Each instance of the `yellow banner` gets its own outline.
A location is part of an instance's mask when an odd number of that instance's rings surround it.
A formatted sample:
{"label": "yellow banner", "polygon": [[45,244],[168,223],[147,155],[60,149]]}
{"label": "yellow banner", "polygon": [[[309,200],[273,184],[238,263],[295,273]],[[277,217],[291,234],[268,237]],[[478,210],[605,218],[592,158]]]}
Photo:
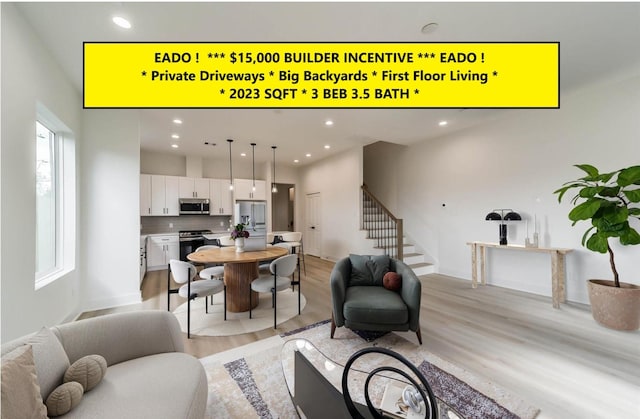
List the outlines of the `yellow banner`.
{"label": "yellow banner", "polygon": [[559,108],[559,43],[229,43],[99,43],[85,42],[84,47],[84,108]]}

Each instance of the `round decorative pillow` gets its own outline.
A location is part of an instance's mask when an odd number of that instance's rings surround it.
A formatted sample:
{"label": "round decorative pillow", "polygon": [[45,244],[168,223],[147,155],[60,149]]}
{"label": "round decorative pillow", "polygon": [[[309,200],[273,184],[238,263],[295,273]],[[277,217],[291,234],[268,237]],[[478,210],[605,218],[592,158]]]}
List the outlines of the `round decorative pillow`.
{"label": "round decorative pillow", "polygon": [[383,278],[383,284],[384,288],[394,291],[400,290],[402,286],[402,277],[398,273],[390,271],[385,274]]}
{"label": "round decorative pillow", "polygon": [[47,398],[45,403],[47,408],[47,415],[50,417],[60,416],[67,413],[79,404],[84,392],[82,385],[76,382],[67,382],[57,387]]}
{"label": "round decorative pillow", "polygon": [[68,368],[64,376],[64,381],[65,383],[73,381],[81,384],[85,392],[89,391],[95,387],[103,378],[107,369],[107,364],[105,358],[99,355],[88,355],[79,359]]}

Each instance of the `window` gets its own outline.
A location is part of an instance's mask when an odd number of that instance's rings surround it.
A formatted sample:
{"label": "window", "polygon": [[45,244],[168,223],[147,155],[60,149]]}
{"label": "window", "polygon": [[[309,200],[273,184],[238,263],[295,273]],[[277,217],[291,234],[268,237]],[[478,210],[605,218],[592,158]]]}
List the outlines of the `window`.
{"label": "window", "polygon": [[57,174],[58,170],[56,137],[54,132],[38,121],[36,127],[36,279],[46,276],[59,269],[60,249],[58,245],[60,234],[60,219],[57,209],[57,201],[61,194]]}
{"label": "window", "polygon": [[36,228],[35,253],[35,288],[38,289],[72,271],[75,267],[75,250],[76,246],[75,227],[75,141],[72,132],[54,115],[39,103],[37,109],[35,140],[35,224]]}

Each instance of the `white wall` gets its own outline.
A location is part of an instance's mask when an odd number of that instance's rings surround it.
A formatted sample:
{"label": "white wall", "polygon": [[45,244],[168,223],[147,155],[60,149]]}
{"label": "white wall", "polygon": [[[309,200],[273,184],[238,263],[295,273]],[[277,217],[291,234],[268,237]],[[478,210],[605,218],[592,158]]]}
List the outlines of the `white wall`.
{"label": "white wall", "polygon": [[[203,160],[203,177],[209,178],[228,179],[229,177],[229,163],[228,159],[219,159],[207,158]],[[234,179],[238,178],[245,179],[252,179],[253,174],[253,170],[251,158],[251,154],[249,154],[243,158],[234,153],[233,160],[233,175]],[[256,163],[255,175],[256,179],[263,180],[265,179],[265,164]]]}
{"label": "white wall", "polygon": [[296,219],[303,221],[297,229],[304,233],[306,224],[305,216],[306,194],[321,193],[321,257],[332,260],[337,260],[347,256],[351,253],[371,253],[370,243],[364,239],[364,234],[360,229],[360,188],[362,184],[363,162],[363,156],[362,147],[355,147],[343,153],[322,160],[318,162],[300,169],[300,192],[296,191]]}
{"label": "white wall", "polygon": [[152,174],[170,176],[186,176],[186,159],[183,155],[167,153],[163,153],[145,150],[140,150],[140,172],[144,174]]}
{"label": "white wall", "polygon": [[[146,150],[140,151],[140,167],[141,173],[177,176],[187,176],[187,157],[183,155],[175,153],[168,153]],[[228,159],[207,158],[202,158],[201,177],[210,178],[225,179],[229,179],[229,163]],[[253,173],[251,158],[250,154],[246,157],[241,157],[236,153],[233,158],[233,178],[252,179]],[[271,169],[271,163],[256,163],[255,175],[258,180],[265,180],[270,173]],[[280,167],[277,173],[278,181],[280,181]]]}
{"label": "white wall", "polygon": [[[585,282],[588,278],[611,278],[607,255],[596,254],[581,247],[581,238],[588,225],[583,222],[572,228],[567,216],[571,208],[569,203],[558,204],[553,192],[565,182],[583,175],[572,164],[590,163],[608,172],[640,163],[640,143],[638,137],[640,130],[640,76],[606,81],[563,96],[560,110],[512,110],[503,118],[487,125],[408,147],[401,159],[403,171],[398,187],[400,214],[405,220],[405,230],[437,260],[440,273],[470,279],[470,251],[466,241],[498,241],[497,224],[483,220],[485,215],[494,208],[512,208],[527,218],[536,214],[539,221],[542,245],[576,249],[567,258],[567,291],[569,300],[588,303]],[[488,275],[491,284],[509,287],[549,296],[551,292],[549,256],[542,254],[492,250],[488,260]],[[637,273],[640,248],[615,246],[618,269],[625,282],[640,283],[640,278]],[[509,226],[509,243],[523,244],[526,235],[524,222]]]}
{"label": "white wall", "polygon": [[379,141],[364,147],[363,154],[363,179],[369,190],[387,209],[397,216],[398,206],[398,191],[397,187],[401,170],[400,166],[401,162],[400,157],[406,146]]}
{"label": "white wall", "polygon": [[2,107],[1,222],[1,302],[2,343],[6,341],[36,330],[43,326],[50,326],[74,317],[80,308],[79,273],[81,260],[76,250],[76,270],[36,291],[34,287],[35,259],[35,138],[36,101],[40,102],[74,132],[76,139],[76,157],[82,145],[81,97],[13,5],[9,3],[2,3],[1,49],[2,53],[2,80],[1,87]]}
{"label": "white wall", "polygon": [[84,135],[86,142],[81,154],[82,166],[82,258],[85,262],[82,272],[83,298],[83,310],[92,310],[140,302],[139,281],[139,237],[140,233],[139,198],[140,148],[138,114],[131,110],[84,110]]}

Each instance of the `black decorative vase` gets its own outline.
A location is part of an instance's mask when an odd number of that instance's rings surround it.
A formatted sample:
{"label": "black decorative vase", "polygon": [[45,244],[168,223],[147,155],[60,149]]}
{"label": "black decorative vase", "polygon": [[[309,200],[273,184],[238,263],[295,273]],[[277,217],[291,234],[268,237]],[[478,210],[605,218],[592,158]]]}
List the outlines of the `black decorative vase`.
{"label": "black decorative vase", "polygon": [[507,239],[507,225],[505,224],[500,224],[499,227],[499,235],[500,239],[499,244],[502,245],[506,245],[508,244]]}

